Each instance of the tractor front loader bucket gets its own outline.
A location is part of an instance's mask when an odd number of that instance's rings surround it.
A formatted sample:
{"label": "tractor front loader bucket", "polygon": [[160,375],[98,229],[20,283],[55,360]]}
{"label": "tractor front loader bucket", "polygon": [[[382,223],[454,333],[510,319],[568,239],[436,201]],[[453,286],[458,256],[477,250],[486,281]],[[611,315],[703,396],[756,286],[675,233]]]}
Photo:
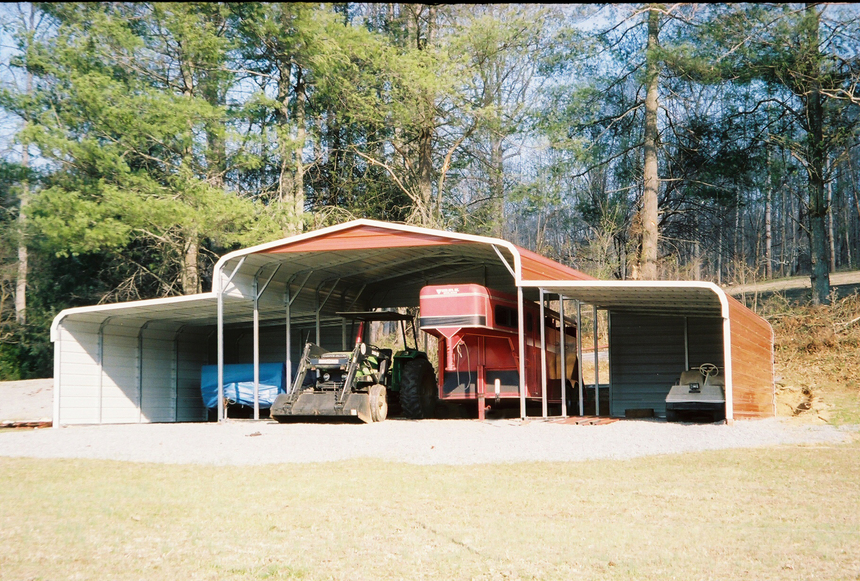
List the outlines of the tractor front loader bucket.
{"label": "tractor front loader bucket", "polygon": [[335,392],[329,391],[308,391],[299,395],[291,404],[276,400],[271,410],[271,416],[280,422],[286,422],[291,417],[308,417],[329,416],[356,417],[367,424],[372,422],[370,399],[369,393],[353,393],[347,394],[343,402],[338,404]]}
{"label": "tractor front loader bucket", "polygon": [[[296,377],[288,393],[280,394],[275,400],[270,411],[270,416],[279,422],[286,422],[293,418],[304,416],[312,417],[327,416],[356,417],[367,424],[373,421],[369,392],[356,391],[356,372],[363,358],[361,351],[362,344],[358,343],[352,352],[330,352],[309,342],[305,347]],[[308,378],[309,373],[314,371],[314,377]]]}

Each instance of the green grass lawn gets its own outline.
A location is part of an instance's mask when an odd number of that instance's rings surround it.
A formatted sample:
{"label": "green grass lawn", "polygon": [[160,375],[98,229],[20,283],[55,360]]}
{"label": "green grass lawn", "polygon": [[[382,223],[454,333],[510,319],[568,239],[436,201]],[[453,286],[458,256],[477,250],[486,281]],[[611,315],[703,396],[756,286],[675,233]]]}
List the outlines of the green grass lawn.
{"label": "green grass lawn", "polygon": [[860,579],[860,442],[832,447],[790,447],[712,452],[631,460],[470,466],[415,466],[368,460],[309,465],[284,465],[252,468],[151,465],[104,461],[0,459],[0,579],[14,579],[736,579]]}

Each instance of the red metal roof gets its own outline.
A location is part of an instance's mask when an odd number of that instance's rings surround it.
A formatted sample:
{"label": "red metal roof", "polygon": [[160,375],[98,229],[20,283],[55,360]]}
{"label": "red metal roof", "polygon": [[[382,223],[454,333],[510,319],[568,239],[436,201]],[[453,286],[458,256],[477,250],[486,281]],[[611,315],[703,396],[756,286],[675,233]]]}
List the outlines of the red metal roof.
{"label": "red metal roof", "polygon": [[256,253],[265,254],[279,254],[338,251],[352,251],[417,247],[464,245],[484,245],[489,252],[492,246],[502,246],[509,249],[514,249],[519,255],[521,263],[521,276],[523,280],[597,280],[590,276],[533,252],[501,240],[385,223],[361,220],[306,235],[283,241],[279,244],[261,249]]}

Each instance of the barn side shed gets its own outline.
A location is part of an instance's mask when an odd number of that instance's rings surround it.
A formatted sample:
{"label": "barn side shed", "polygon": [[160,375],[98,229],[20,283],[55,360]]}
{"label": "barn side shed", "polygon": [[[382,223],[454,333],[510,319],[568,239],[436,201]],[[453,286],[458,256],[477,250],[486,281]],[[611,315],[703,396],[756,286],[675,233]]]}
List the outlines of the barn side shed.
{"label": "barn side shed", "polygon": [[769,323],[727,294],[717,285],[707,282],[637,281],[529,281],[550,296],[563,297],[607,312],[609,322],[610,414],[624,418],[626,410],[648,408],[661,417],[665,415],[665,400],[670,388],[684,370],[710,362],[725,371],[725,416],[727,420],[761,418],[775,415],[773,332]]}
{"label": "barn side shed", "polygon": [[[208,416],[200,396],[200,367],[217,363],[220,375],[225,364],[235,363],[285,362],[289,373],[303,342],[310,339],[336,350],[346,343],[347,333],[337,311],[418,306],[420,289],[426,285],[476,283],[517,296],[521,310],[524,301],[539,301],[543,291],[560,291],[565,298],[611,310],[614,325],[621,329],[627,316],[658,326],[640,331],[639,335],[651,333],[658,327],[673,335],[675,344],[696,344],[681,338],[682,328],[659,317],[688,317],[688,326],[702,323],[703,345],[720,345],[728,377],[732,364],[738,371],[731,391],[735,400],[727,417],[756,417],[773,414],[766,402],[773,400],[772,337],[768,324],[710,284],[678,288],[676,283],[657,283],[652,308],[643,312],[640,294],[628,292],[623,283],[606,283],[502,240],[368,220],[358,220],[226,254],[215,266],[212,293],[66,309],[55,318],[50,334],[55,346],[54,424],[202,421]],[[634,381],[631,389],[621,382],[636,346],[626,346],[620,333],[610,346],[613,360],[613,395],[645,397],[646,390]],[[706,312],[681,307],[704,292]],[[674,375],[678,362],[666,362],[648,373]],[[525,416],[524,372],[520,368],[521,416]],[[770,361],[762,373],[759,361],[742,355],[750,351]],[[524,336],[520,332],[519,353],[525,351]],[[589,288],[601,290],[599,296],[586,293]],[[647,322],[644,315],[655,315],[659,320]],[[224,409],[219,405],[218,418],[224,418]]]}

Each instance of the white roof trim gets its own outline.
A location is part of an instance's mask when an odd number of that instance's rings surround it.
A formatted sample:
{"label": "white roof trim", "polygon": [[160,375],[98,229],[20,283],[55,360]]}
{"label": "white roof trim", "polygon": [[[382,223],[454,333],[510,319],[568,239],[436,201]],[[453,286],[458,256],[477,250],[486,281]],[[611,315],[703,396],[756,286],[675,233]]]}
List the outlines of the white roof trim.
{"label": "white roof trim", "polygon": [[507,249],[514,258],[515,278],[515,284],[520,285],[522,278],[522,263],[521,256],[516,246],[510,242],[496,238],[456,233],[433,229],[366,219],[359,219],[290,237],[231,252],[223,256],[215,265],[213,275],[213,283],[221,284],[223,271],[226,263],[240,257],[263,252],[288,244],[304,241],[360,226],[367,226],[401,232],[432,236],[480,244],[501,246]]}
{"label": "white roof trim", "polygon": [[554,281],[550,280],[540,281],[528,280],[522,286],[528,287],[565,289],[590,288],[610,290],[614,288],[637,289],[659,289],[663,288],[670,289],[688,289],[711,290],[715,294],[719,301],[721,308],[721,316],[726,320],[729,316],[729,307],[726,293],[714,283],[702,281],[606,281],[602,280],[586,281]]}
{"label": "white roof trim", "polygon": [[143,307],[162,306],[203,301],[217,301],[217,295],[212,292],[189,295],[113,303],[71,308],[62,310],[53,320],[50,330],[51,341],[55,342],[57,330],[63,319],[75,314],[104,313],[107,317],[115,313],[120,314],[124,310],[136,309]]}

